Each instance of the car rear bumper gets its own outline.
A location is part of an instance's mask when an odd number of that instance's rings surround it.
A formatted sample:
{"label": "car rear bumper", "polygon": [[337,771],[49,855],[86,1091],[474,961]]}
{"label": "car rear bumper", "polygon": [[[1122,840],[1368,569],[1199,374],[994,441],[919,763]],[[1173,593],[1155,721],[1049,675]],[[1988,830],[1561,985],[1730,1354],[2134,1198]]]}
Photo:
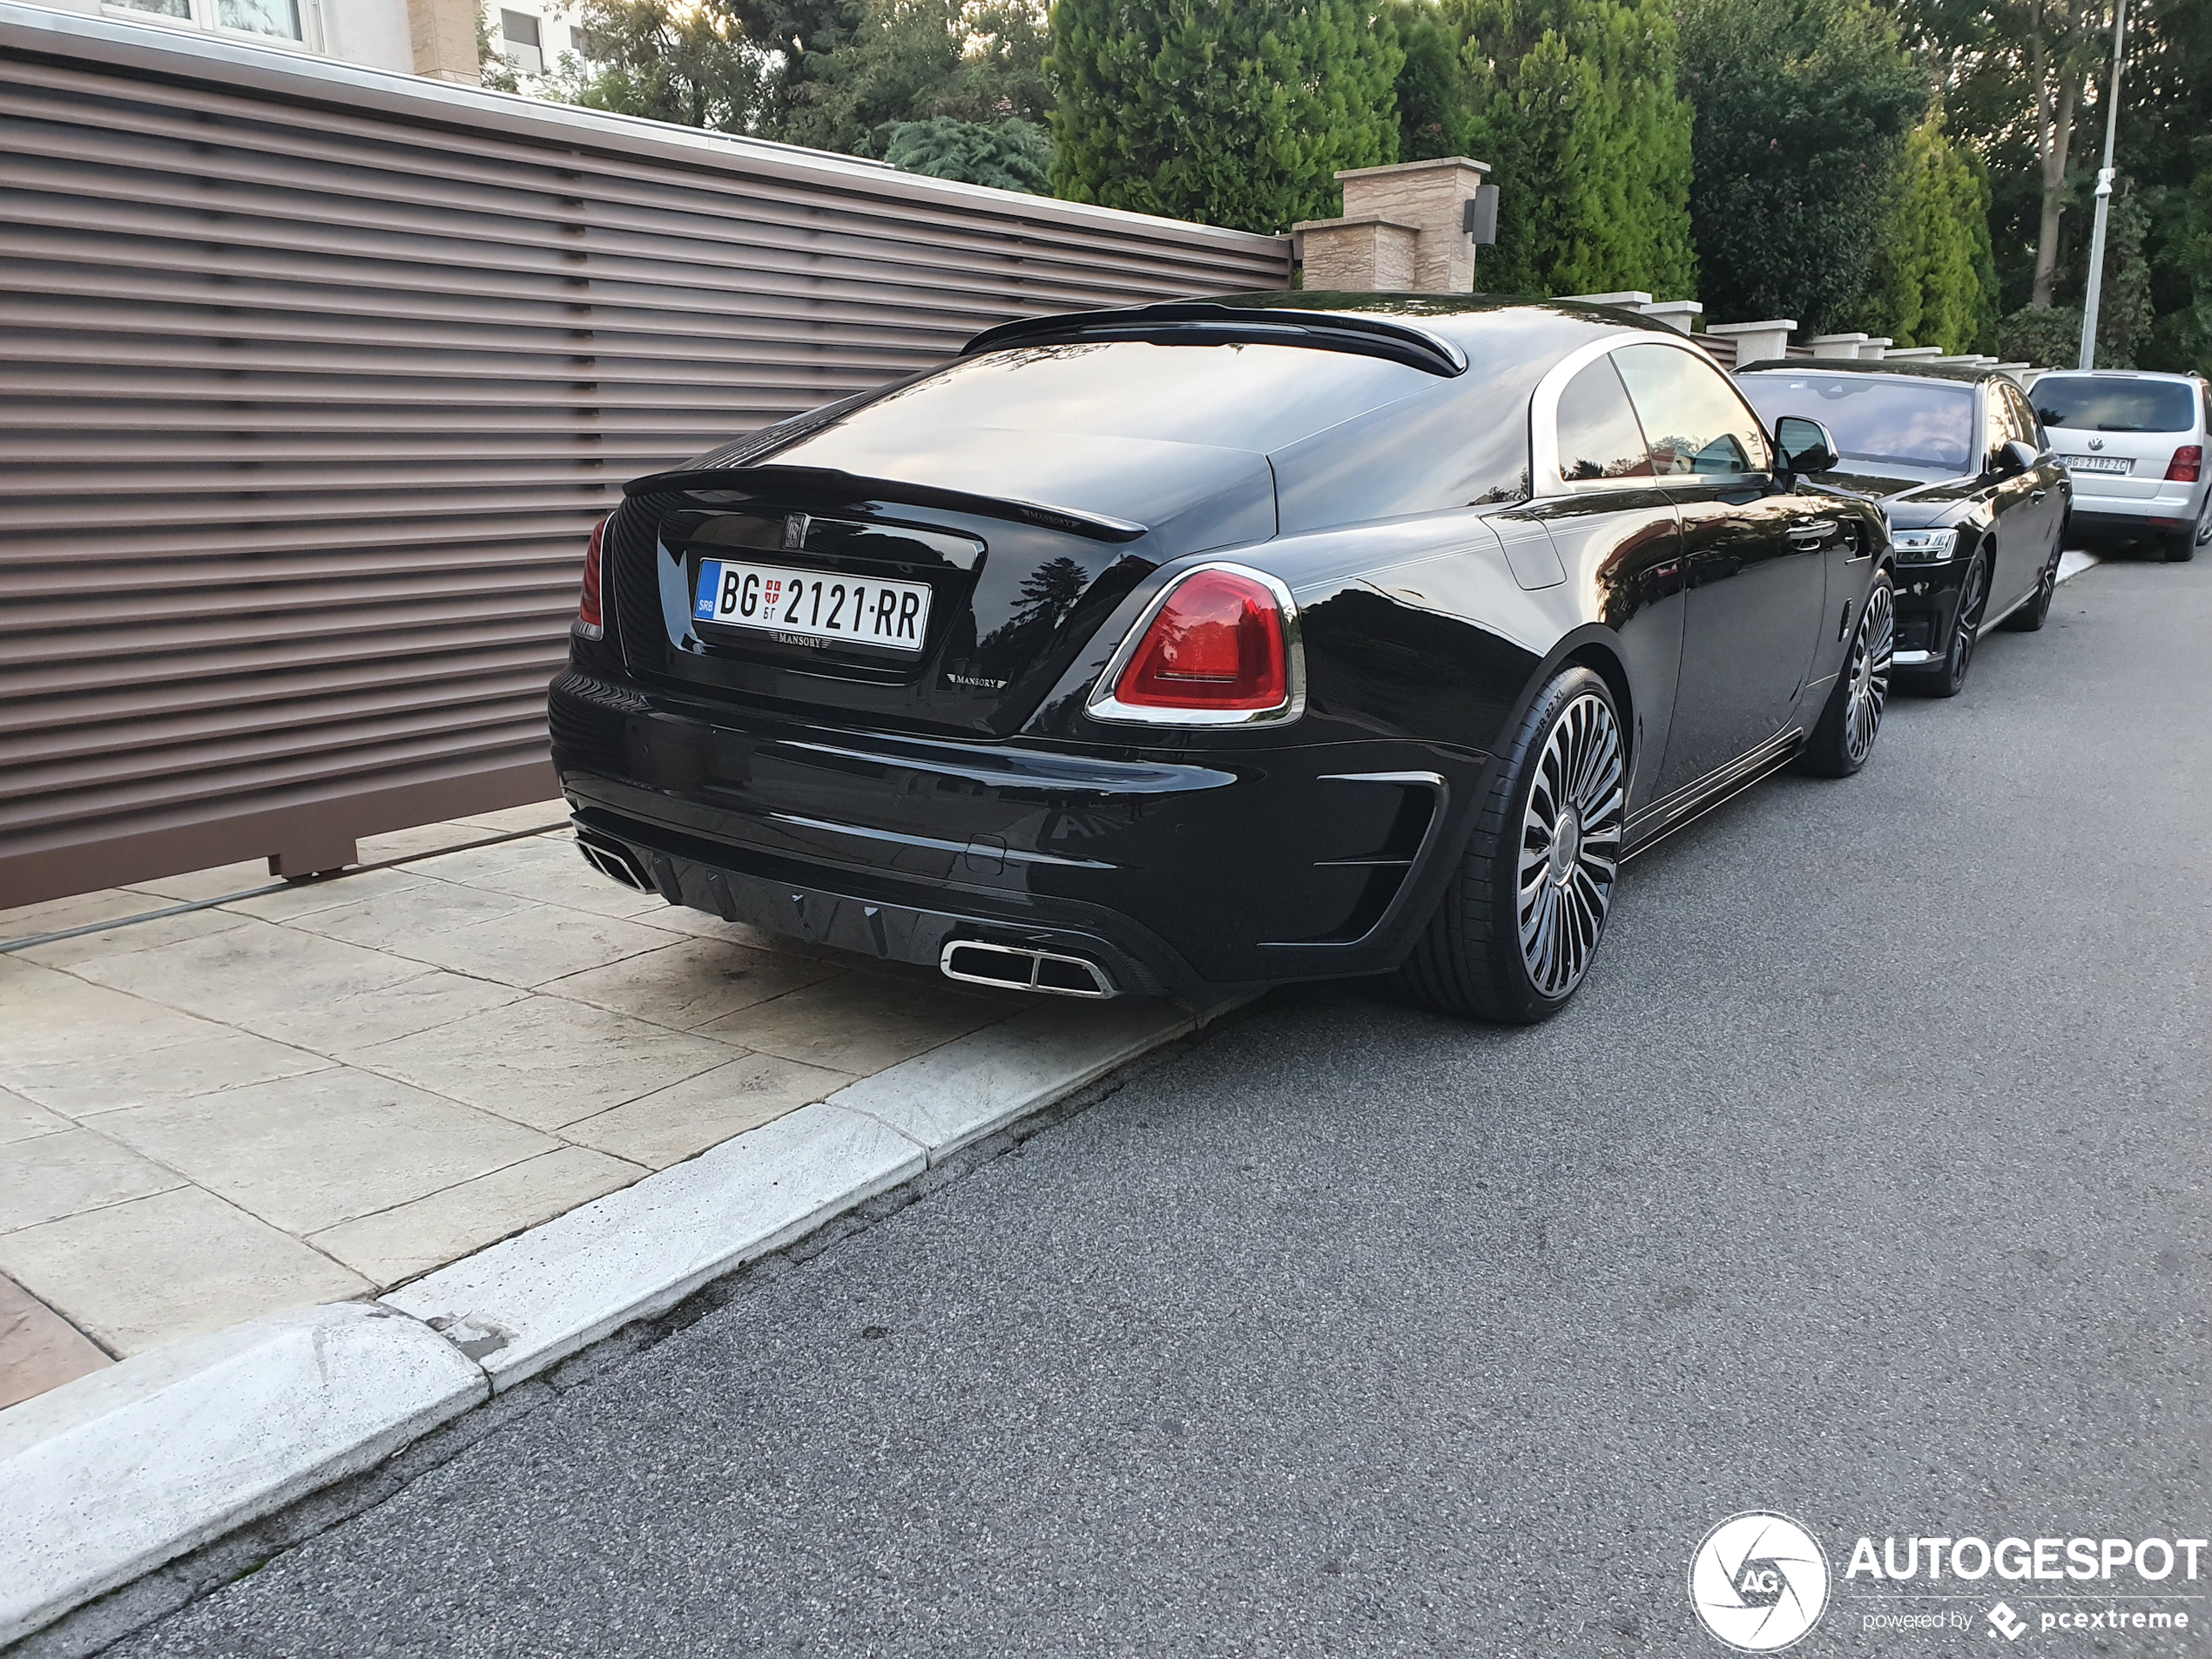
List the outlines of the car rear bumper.
{"label": "car rear bumper", "polygon": [[2135,536],[2166,533],[2184,529],[2195,523],[2202,502],[2202,484],[2141,498],[2128,498],[2087,494],[2076,489],[2068,522],[2077,536],[2117,535]]}
{"label": "car rear bumper", "polygon": [[784,935],[935,968],[947,945],[965,939],[1058,952],[1097,963],[1116,990],[1141,994],[1386,971],[1404,957],[1461,842],[1486,758],[1406,740],[1099,753],[1023,743],[943,740],[816,725],[570,671],[549,695],[554,761],[584,844],[632,864],[641,882],[677,902]]}

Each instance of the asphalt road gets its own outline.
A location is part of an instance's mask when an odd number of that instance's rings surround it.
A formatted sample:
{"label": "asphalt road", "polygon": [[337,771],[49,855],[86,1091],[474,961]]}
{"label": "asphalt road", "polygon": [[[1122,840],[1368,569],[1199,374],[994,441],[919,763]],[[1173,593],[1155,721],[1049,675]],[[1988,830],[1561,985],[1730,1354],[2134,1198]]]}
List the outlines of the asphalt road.
{"label": "asphalt road", "polygon": [[[1774,1508],[1809,1527],[1840,1572],[1858,1535],[2204,1535],[2212,1530],[2212,1297],[2206,980],[2212,961],[2211,566],[2103,565],[2062,588],[2045,633],[1993,636],[1961,699],[1898,702],[1861,778],[1770,783],[1634,865],[1595,974],[1568,1015],[1529,1032],[1467,1028],[1356,983],[1284,991],[1187,1056],[500,1433],[387,1502],[135,1638],[132,1656],[679,1655],[1719,1654],[1688,1607],[1685,1568],[1706,1529],[1737,1510]],[[2212,1652],[2212,1602],[2181,1638],[2046,1634],[2008,1646],[1979,1624],[2000,1593],[2031,1619],[2068,1584],[2006,1584],[1973,1583],[1960,1636],[1866,1633],[1854,1580],[1796,1653]]]}

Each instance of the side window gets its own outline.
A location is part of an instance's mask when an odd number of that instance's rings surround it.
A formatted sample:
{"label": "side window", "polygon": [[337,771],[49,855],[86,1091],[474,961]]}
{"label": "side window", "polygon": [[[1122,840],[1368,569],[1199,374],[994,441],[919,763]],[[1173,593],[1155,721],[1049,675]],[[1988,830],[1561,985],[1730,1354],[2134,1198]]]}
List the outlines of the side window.
{"label": "side window", "polygon": [[2040,451],[2049,446],[2032,408],[2018,388],[2007,382],[2003,388],[2006,401],[2013,415],[2014,423],[2021,431],[2024,441]]}
{"label": "side window", "polygon": [[1561,478],[1573,481],[1651,475],[1644,436],[1610,357],[1602,357],[1581,368],[1561,392],[1558,408],[1558,451]]}
{"label": "side window", "polygon": [[1716,367],[1688,351],[1655,344],[1627,346],[1612,354],[1649,442],[1654,469],[1660,476],[1692,475],[1723,476],[1763,473],[1771,470],[1770,448],[1759,421]]}

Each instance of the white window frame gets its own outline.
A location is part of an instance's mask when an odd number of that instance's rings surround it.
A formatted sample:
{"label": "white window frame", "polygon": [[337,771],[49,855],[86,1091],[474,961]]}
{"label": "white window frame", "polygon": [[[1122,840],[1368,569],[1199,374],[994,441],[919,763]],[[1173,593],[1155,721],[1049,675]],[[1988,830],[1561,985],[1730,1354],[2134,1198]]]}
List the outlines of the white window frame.
{"label": "white window frame", "polygon": [[105,0],[101,10],[106,17],[211,34],[226,40],[246,41],[281,49],[320,55],[327,51],[327,37],[320,0],[297,0],[303,37],[292,39],[256,31],[224,26],[218,22],[219,0],[186,0],[189,17],[180,18]]}
{"label": "white window frame", "polygon": [[[501,4],[492,0],[486,6],[495,51],[516,74],[542,78],[551,68],[553,57],[548,41],[550,19],[541,11],[523,6]],[[538,39],[534,49],[539,59],[537,68],[530,69],[514,54],[525,44],[514,41],[505,32],[505,14],[511,14],[521,18],[527,18],[536,25]]]}

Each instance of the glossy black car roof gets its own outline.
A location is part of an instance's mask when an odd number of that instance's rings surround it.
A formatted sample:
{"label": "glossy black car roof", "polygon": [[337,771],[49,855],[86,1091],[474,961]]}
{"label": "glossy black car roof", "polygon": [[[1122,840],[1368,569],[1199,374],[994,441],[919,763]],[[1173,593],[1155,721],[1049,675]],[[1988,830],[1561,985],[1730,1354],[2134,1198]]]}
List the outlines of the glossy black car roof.
{"label": "glossy black car roof", "polygon": [[1932,379],[1978,385],[1993,379],[2013,379],[2011,372],[1996,366],[1975,367],[1876,360],[1827,359],[1784,359],[1760,361],[1737,367],[1737,374],[1769,372],[1864,374],[1903,378]]}

